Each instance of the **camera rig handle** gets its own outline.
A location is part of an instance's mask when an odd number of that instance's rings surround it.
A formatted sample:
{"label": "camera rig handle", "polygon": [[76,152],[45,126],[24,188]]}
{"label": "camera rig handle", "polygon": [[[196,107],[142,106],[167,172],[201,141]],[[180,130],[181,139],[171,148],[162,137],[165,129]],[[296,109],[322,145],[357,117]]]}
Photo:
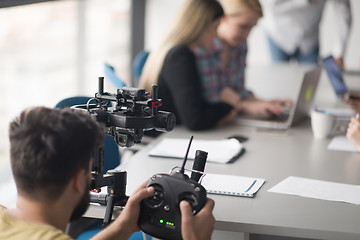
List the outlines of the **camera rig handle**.
{"label": "camera rig handle", "polygon": [[127,172],[114,169],[115,170],[110,170],[103,176],[103,171],[104,153],[103,148],[98,148],[95,152],[93,168],[92,175],[92,182],[91,189],[96,189],[95,192],[100,192],[100,187],[107,186],[107,195],[101,195],[91,196],[91,202],[99,203],[103,205],[106,205],[106,209],[103,223],[102,228],[105,228],[111,222],[114,206],[120,206],[124,207],[128,199],[128,196],[126,196],[126,192]]}

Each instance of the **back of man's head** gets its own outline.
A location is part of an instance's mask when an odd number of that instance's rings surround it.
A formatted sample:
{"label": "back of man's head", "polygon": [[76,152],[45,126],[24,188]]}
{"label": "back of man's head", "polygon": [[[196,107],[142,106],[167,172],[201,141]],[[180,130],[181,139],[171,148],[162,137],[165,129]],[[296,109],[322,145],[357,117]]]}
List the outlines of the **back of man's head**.
{"label": "back of man's head", "polygon": [[36,107],[22,112],[19,117],[10,123],[9,131],[11,164],[14,177],[19,193],[34,200],[54,200],[62,193],[72,176],[81,169],[89,170],[90,161],[93,156],[94,150],[103,143],[103,132],[100,126],[88,113],[72,109],[54,109],[43,107]]}

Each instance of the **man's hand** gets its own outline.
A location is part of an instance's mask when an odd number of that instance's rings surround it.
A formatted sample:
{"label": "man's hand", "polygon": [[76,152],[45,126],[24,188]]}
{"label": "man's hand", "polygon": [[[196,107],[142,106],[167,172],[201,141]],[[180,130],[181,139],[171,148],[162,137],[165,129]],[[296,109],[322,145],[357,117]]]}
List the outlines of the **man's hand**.
{"label": "man's hand", "polygon": [[99,239],[105,240],[114,239],[120,240],[121,239],[127,239],[135,232],[140,230],[138,226],[138,220],[140,212],[140,202],[144,199],[148,198],[154,194],[154,187],[145,188],[147,181],[146,181],[130,196],[124,209],[120,214],[120,216],[109,226],[98,234],[92,238],[92,240]]}
{"label": "man's hand", "polygon": [[194,216],[193,216],[191,207],[189,203],[183,200],[180,204],[181,216],[182,216],[181,221],[182,229],[181,227],[182,236],[184,240],[210,240],[214,227],[215,219],[212,213],[215,204],[212,199],[208,198],[206,203],[204,207]]}

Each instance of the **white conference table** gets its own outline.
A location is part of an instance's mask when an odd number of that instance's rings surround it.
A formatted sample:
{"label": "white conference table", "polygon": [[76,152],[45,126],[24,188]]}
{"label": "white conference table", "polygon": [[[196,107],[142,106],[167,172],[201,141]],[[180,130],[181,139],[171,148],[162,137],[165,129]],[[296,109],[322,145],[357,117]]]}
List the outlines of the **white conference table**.
{"label": "white conference table", "polygon": [[[222,139],[235,135],[244,135],[250,139],[245,143],[246,153],[233,163],[227,164],[206,163],[205,172],[227,174],[252,177],[265,178],[265,183],[254,198],[235,197],[229,196],[209,195],[216,203],[214,214],[216,220],[215,229],[234,232],[245,232],[250,239],[261,239],[272,236],[277,236],[314,239],[344,240],[349,239],[360,239],[360,206],[352,204],[322,200],[268,192],[270,188],[289,176],[294,176],[350,184],[360,185],[360,153],[345,152],[326,150],[331,139],[315,139],[312,134],[309,119],[301,124],[292,128],[285,134],[277,134],[259,131],[254,128],[241,127],[234,124],[224,127],[202,132],[191,132],[182,127],[176,127],[172,132],[164,134],[159,138],[152,142],[126,162],[120,165],[119,168],[127,171],[127,193],[131,194],[136,187],[156,173],[168,173],[175,166],[181,166],[182,161],[173,159],[149,157],[148,153],[163,137],[178,138],[190,138],[191,134],[196,139]],[[91,206],[86,216],[97,217],[103,216],[104,208]],[[329,87],[324,83],[320,83],[320,91],[328,91]],[[192,161],[188,161],[187,167],[192,168]],[[326,103],[326,99],[322,98],[317,102]]]}
{"label": "white conference table", "polygon": [[[267,190],[289,176],[295,176],[343,183],[360,185],[360,154],[356,153],[341,152],[326,150],[330,139],[322,140],[314,139],[309,126],[309,121],[292,129],[287,136],[271,136],[271,134],[258,133],[255,129],[231,126],[206,132],[190,132],[181,127],[161,137],[188,138],[193,134],[195,139],[222,139],[238,133],[250,138],[245,144],[246,152],[240,159],[231,164],[225,164],[207,163],[205,172],[264,178],[267,180],[254,198],[208,195],[216,201],[214,212],[217,230],[241,232],[256,234],[287,236],[315,239],[360,239],[360,206],[346,203],[321,200],[268,192]],[[182,160],[148,157],[148,151],[158,142],[156,141],[149,145],[124,164],[119,167],[128,172],[127,190],[129,194],[139,185],[156,173],[168,173],[173,166],[181,166]],[[192,161],[188,161],[187,167],[192,168]]]}

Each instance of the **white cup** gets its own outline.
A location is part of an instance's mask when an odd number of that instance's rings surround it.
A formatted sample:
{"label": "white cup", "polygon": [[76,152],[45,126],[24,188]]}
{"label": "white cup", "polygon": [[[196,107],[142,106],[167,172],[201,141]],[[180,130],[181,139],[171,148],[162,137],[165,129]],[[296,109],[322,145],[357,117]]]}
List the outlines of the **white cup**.
{"label": "white cup", "polygon": [[327,113],[316,109],[311,112],[311,125],[313,134],[315,138],[319,138],[322,139],[331,136],[333,127],[335,122],[335,119],[333,115]]}

